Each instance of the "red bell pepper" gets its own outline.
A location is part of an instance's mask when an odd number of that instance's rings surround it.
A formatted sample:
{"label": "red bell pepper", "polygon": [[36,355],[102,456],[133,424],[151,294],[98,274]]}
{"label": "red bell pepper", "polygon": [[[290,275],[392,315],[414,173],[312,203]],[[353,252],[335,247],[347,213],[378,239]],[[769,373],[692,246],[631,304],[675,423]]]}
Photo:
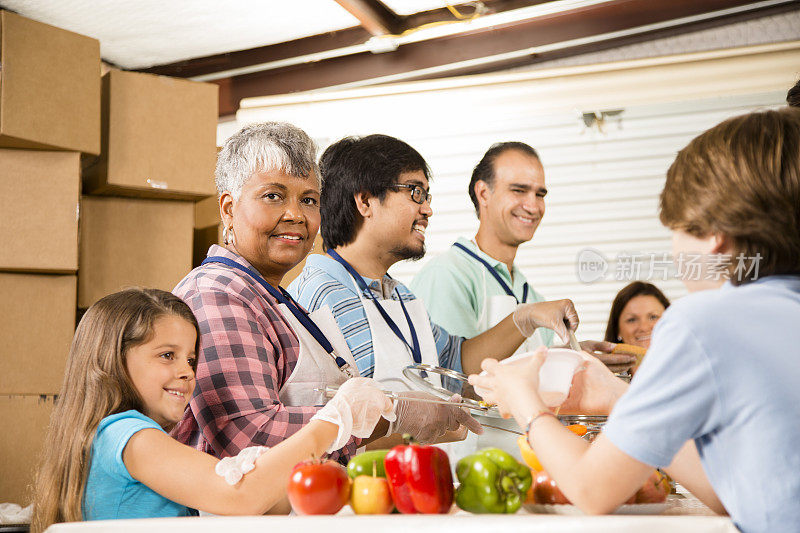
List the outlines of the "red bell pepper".
{"label": "red bell pepper", "polygon": [[420,513],[425,514],[445,514],[451,509],[454,495],[454,486],[448,456],[443,450],[433,446],[426,446],[413,444],[395,446],[389,451],[384,460],[385,470],[391,493],[397,508],[401,513],[410,514]]}

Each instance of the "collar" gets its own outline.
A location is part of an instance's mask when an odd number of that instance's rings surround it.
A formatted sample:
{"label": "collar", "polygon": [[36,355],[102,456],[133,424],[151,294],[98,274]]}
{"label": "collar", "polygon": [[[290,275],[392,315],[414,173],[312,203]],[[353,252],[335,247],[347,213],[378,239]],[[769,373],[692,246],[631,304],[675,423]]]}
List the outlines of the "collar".
{"label": "collar", "polygon": [[207,257],[214,256],[219,256],[227,258],[249,269],[262,274],[257,269],[241,256],[233,252],[222,246],[213,243],[210,247],[207,253]]}
{"label": "collar", "polygon": [[[360,292],[358,287],[346,269],[337,261],[326,254],[310,254],[306,260],[306,266],[317,268],[324,271],[344,286],[350,287],[356,293]],[[384,274],[381,280],[373,279],[361,276],[365,283],[376,297],[383,299],[388,299],[400,282]]]}
{"label": "collar", "polygon": [[[509,277],[510,282],[510,276],[508,270],[507,265],[501,261],[489,255],[480,249],[474,239],[467,239],[463,237],[458,237],[457,242],[468,248],[490,264],[494,269]],[[522,274],[514,262],[512,271],[515,281],[518,277],[517,274]],[[461,254],[464,255],[462,250]]]}

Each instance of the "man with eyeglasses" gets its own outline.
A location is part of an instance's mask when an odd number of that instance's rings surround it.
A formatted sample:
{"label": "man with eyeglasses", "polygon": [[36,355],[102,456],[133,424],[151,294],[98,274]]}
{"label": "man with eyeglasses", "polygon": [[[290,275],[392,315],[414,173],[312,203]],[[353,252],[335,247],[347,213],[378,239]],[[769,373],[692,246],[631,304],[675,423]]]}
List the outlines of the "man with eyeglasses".
{"label": "man with eyeglasses", "polygon": [[[413,394],[401,371],[410,364],[420,363],[447,368],[468,374],[479,372],[481,361],[487,357],[502,359],[512,354],[526,338],[542,327],[554,329],[563,337],[579,323],[571,300],[522,304],[495,326],[482,334],[468,339],[450,334],[431,320],[422,302],[405,286],[386,273],[398,261],[422,258],[425,252],[425,233],[431,214],[428,166],[420,154],[403,141],[384,135],[370,135],[362,138],[349,137],[336,142],[327,149],[320,159],[322,234],[326,255],[309,255],[302,273],[287,289],[297,301],[310,311],[328,306],[343,333],[362,375],[381,381],[385,388],[407,395]],[[457,393],[461,383],[448,381],[443,384]],[[439,384],[439,377],[431,374],[428,378]]]}

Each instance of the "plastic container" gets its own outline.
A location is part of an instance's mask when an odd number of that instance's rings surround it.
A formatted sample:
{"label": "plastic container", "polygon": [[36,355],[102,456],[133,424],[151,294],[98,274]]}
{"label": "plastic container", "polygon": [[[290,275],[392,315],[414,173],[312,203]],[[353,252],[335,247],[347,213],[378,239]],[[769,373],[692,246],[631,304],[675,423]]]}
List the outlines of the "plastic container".
{"label": "plastic container", "polygon": [[583,359],[579,353],[569,349],[556,348],[547,350],[547,357],[539,372],[539,395],[548,407],[556,407],[561,405],[568,396],[574,374]]}
{"label": "plastic container", "polygon": [[[570,349],[562,348],[552,348],[547,350],[547,356],[539,372],[539,395],[548,407],[556,407],[561,405],[568,396],[573,376],[583,359],[580,353]],[[532,351],[515,355],[500,362],[500,364],[515,363],[532,355],[536,352]],[[478,387],[474,387],[476,393],[483,396],[486,391]]]}

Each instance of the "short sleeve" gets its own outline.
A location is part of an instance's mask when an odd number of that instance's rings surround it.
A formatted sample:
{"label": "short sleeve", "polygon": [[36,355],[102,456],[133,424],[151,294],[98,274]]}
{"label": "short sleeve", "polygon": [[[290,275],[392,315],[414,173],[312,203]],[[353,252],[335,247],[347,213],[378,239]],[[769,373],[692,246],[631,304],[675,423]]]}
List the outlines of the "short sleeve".
{"label": "short sleeve", "polygon": [[410,287],[414,294],[423,301],[433,321],[454,335],[471,338],[480,333],[478,326],[479,314],[475,292],[468,280],[465,272],[460,272],[448,265],[442,264],[433,260],[416,275],[411,282]]}
{"label": "short sleeve", "polygon": [[128,481],[135,481],[125,467],[122,457],[124,449],[132,436],[143,429],[155,429],[164,432],[154,421],[130,417],[123,417],[110,423],[99,430],[93,449],[98,465],[111,475],[120,477]]}
{"label": "short sleeve", "polygon": [[641,462],[659,467],[668,466],[676,454],[687,440],[697,438],[714,430],[720,419],[719,387],[706,351],[685,321],[680,320],[676,309],[670,309],[656,326],[652,344],[628,391],[620,398],[602,432],[620,449]]}

